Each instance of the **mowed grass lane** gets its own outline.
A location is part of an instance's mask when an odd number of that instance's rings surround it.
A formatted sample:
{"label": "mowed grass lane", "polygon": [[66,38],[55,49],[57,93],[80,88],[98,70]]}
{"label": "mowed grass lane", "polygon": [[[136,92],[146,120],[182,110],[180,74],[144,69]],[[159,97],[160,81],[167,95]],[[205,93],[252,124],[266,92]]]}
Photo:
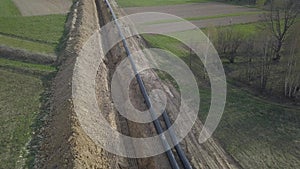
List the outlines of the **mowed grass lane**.
{"label": "mowed grass lane", "polygon": [[58,44],[59,41],[63,33],[64,29],[64,23],[66,19],[66,15],[48,15],[44,16],[40,16],[18,17],[1,17],[0,19],[0,23],[4,23],[0,25],[0,33],[11,35],[30,40],[35,41],[40,41],[41,43]]}
{"label": "mowed grass lane", "polygon": [[37,52],[42,53],[51,54],[55,53],[57,46],[53,44],[54,45],[48,44],[38,43],[36,42],[25,40],[20,39],[7,36],[0,35],[0,45],[8,46],[11,47],[20,49],[24,49],[30,52],[36,53]]}
{"label": "mowed grass lane", "polygon": [[9,46],[16,48],[24,49],[33,52],[47,53],[51,54],[55,53],[60,41],[60,39],[63,35],[64,31],[64,25],[67,16],[62,14],[53,15],[35,16],[25,17],[21,16],[19,11],[12,1],[13,0],[0,0],[0,45]]}
{"label": "mowed grass lane", "polygon": [[0,67],[7,68],[14,70],[21,70],[34,73],[35,72],[42,72],[46,74],[49,73],[56,71],[56,68],[52,66],[47,65],[35,64],[31,63],[27,63],[20,61],[11,60],[2,58],[0,58]]}
{"label": "mowed grass lane", "polygon": [[19,17],[0,17],[0,25],[0,44],[20,48],[26,49],[30,51],[36,52],[49,53],[55,53],[55,48],[59,45],[60,39],[64,32],[64,24],[66,19],[66,15],[47,15],[45,16],[41,16]]}

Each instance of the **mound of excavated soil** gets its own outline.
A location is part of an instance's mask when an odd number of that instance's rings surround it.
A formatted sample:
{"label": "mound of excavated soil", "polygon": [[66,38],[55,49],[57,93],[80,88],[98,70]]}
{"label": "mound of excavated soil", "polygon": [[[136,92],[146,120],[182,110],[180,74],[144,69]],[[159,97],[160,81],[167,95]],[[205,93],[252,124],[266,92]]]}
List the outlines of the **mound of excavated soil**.
{"label": "mound of excavated soil", "polygon": [[59,60],[63,63],[54,81],[51,103],[51,109],[45,123],[45,127],[41,129],[40,133],[43,138],[40,144],[39,151],[36,162],[35,168],[110,168],[113,160],[112,155],[109,154],[102,149],[96,146],[82,130],[75,113],[72,98],[72,82],[74,66],[80,50],[89,37],[99,28],[97,21],[96,8],[93,0],[80,0],[73,4],[71,15],[70,13],[66,26],[69,30],[67,38],[65,51],[60,56]]}

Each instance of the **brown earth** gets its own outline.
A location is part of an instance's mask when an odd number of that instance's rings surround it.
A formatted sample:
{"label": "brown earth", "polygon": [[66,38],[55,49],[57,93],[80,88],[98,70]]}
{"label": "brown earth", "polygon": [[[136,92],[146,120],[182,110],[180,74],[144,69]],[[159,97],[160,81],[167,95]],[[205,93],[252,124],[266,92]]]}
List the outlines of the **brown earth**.
{"label": "brown earth", "polygon": [[40,15],[59,14],[64,14],[68,13],[72,4],[72,0],[13,0],[13,1],[18,8],[22,15],[23,16],[31,16]]}
{"label": "brown earth", "polygon": [[[93,124],[97,119],[90,118],[92,114],[83,114],[87,112],[96,113],[90,110],[95,106],[88,106],[91,101],[89,99],[92,93],[89,93],[90,88],[84,88],[80,84],[90,85],[96,89],[96,97],[101,114],[105,116],[110,125],[119,131],[128,135],[136,137],[148,137],[156,134],[152,123],[148,124],[139,124],[126,120],[115,110],[110,94],[110,79],[113,72],[118,63],[125,57],[123,48],[120,43],[105,56],[101,50],[101,45],[107,38],[103,35],[99,35],[92,45],[88,46],[87,50],[81,51],[86,42],[99,28],[99,21],[103,25],[111,19],[110,15],[106,8],[101,0],[97,0],[98,6],[96,5],[94,0],[78,0],[73,6],[67,22],[66,26],[69,31],[65,42],[66,47],[64,52],[59,56],[59,60],[62,64],[58,73],[54,81],[51,103],[51,107],[49,115],[45,119],[45,127],[41,129],[39,133],[42,140],[40,144],[39,153],[36,161],[35,168],[101,168],[105,169],[112,168],[171,168],[165,154],[143,159],[130,159],[117,156],[112,154],[97,146],[97,142],[87,135],[86,131],[95,131],[97,126],[86,129],[85,130],[79,120],[87,121]],[[206,143],[202,144],[198,143],[198,135],[202,128],[202,124],[198,119],[192,130],[182,142],[182,146],[194,168],[239,168],[239,166],[222,148],[213,138],[209,139]],[[179,95],[175,88],[170,85],[162,83],[154,71],[148,71],[141,74],[148,90],[158,88],[171,91],[173,93],[168,95],[168,105],[167,109],[173,121],[178,110]],[[133,83],[131,87],[131,101],[142,110],[146,108],[137,84]],[[133,51],[137,51],[145,45],[141,38],[137,37],[129,39],[129,46]],[[105,131],[100,131],[104,134],[95,137],[106,138]],[[99,67],[93,67],[93,62],[99,62]],[[72,95],[73,91],[73,84],[77,87],[74,95]],[[116,2],[111,1],[115,9],[117,10]],[[100,18],[97,17],[97,7],[99,12]],[[136,151],[143,151],[138,146]],[[91,59],[87,56],[93,56],[95,60]],[[123,77],[120,75],[120,83]]]}
{"label": "brown earth", "polygon": [[[221,15],[231,14],[243,12],[257,12],[262,10],[254,8],[249,8],[241,6],[231,5],[222,3],[212,2],[207,3],[196,3],[192,4],[172,5],[163,6],[143,7],[136,7],[122,8],[125,14],[130,14],[146,12],[156,12],[172,14],[182,18],[186,18],[201,17]],[[195,20],[191,22],[198,27],[201,28],[213,26],[225,26],[231,24],[236,24],[256,22],[262,19],[261,18],[260,14],[248,14],[250,15],[245,15],[229,17],[216,18],[212,19]],[[174,32],[179,30],[174,30],[174,23],[163,23],[159,24],[152,24],[152,26],[158,27],[164,27],[170,32]],[[184,29],[179,31],[184,31],[186,29],[182,28]]]}
{"label": "brown earth", "polygon": [[250,12],[259,11],[258,9],[254,8],[249,8],[241,6],[232,5],[221,3],[213,2],[209,2],[207,3],[194,3],[175,5],[160,6],[142,7],[135,7],[123,8],[124,12],[128,14],[138,13],[143,12],[157,12],[166,13],[178,16],[183,18],[196,17],[201,17],[218,15],[235,13],[244,12]]}
{"label": "brown earth", "polygon": [[69,32],[66,38],[66,47],[64,51],[59,57],[59,61],[63,63],[54,81],[51,103],[51,107],[49,115],[45,119],[45,126],[39,131],[43,139],[39,147],[39,153],[36,159],[35,168],[111,168],[113,161],[112,155],[97,147],[86,135],[82,130],[79,123],[73,108],[72,93],[72,81],[73,71],[78,54],[84,43],[98,28],[97,22],[96,9],[92,0],[80,0],[73,4],[71,15],[70,13],[66,26]]}

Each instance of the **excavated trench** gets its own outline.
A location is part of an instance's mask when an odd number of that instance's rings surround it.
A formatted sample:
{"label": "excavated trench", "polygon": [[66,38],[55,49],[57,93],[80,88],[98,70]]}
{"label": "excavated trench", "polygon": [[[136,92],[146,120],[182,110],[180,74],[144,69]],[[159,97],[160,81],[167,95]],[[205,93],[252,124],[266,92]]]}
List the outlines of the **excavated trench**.
{"label": "excavated trench", "polygon": [[[73,6],[66,25],[69,30],[67,37],[65,50],[59,58],[62,63],[60,70],[54,81],[52,96],[50,113],[46,119],[45,126],[40,132],[43,139],[41,142],[40,149],[36,162],[35,168],[99,168],[103,169],[116,168],[143,168],[155,169],[162,168],[167,169],[171,167],[165,154],[161,154],[153,157],[136,159],[123,157],[112,154],[97,145],[93,139],[85,131],[94,129],[84,129],[79,119],[84,118],[89,122],[89,113],[82,116],[77,112],[85,109],[89,109],[89,97],[92,94],[76,83],[80,82],[88,84],[90,80],[88,77],[94,77],[97,105],[101,113],[109,123],[111,127],[125,135],[138,138],[150,137],[156,135],[155,126],[151,123],[142,124],[133,122],[124,118],[115,108],[111,95],[110,82],[117,66],[126,56],[123,45],[119,43],[112,48],[105,56],[101,48],[101,44],[110,39],[104,35],[99,35],[98,39],[94,39],[94,45],[90,46],[82,52],[83,48],[92,35],[103,26],[111,21],[111,14],[102,0],[77,0]],[[230,169],[239,168],[238,163],[228,155],[214,139],[209,139],[206,143],[200,144],[197,140],[202,128],[202,124],[198,119],[192,130],[181,143],[181,145],[193,167],[197,169],[204,168],[226,168]],[[172,121],[177,118],[178,106],[180,103],[180,95],[172,85],[162,83],[154,71],[149,70],[141,73],[142,78],[148,91],[155,89],[168,90],[167,99],[167,110]],[[147,108],[137,83],[134,79],[130,86],[130,100],[135,107],[140,110],[146,110]],[[142,38],[134,37],[127,40],[132,51],[139,51],[144,44]],[[94,69],[91,65],[97,60],[100,65]],[[121,15],[114,1],[110,1],[113,5],[119,15]],[[135,151],[143,151],[143,147],[134,147]],[[96,57],[95,61],[89,60],[89,55]],[[122,83],[124,77],[120,76],[119,83]],[[80,94],[73,93],[82,90]],[[90,119],[92,124],[94,119]],[[95,69],[96,73],[91,71]]]}
{"label": "excavated trench", "polygon": [[[145,124],[137,123],[130,121],[126,119],[115,110],[113,104],[111,96],[111,88],[112,75],[114,74],[115,70],[118,65],[126,56],[125,50],[121,42],[113,47],[105,56],[103,62],[104,64],[100,66],[96,78],[98,103],[100,104],[100,109],[105,104],[106,109],[110,109],[108,110],[102,111],[106,118],[106,120],[110,122],[111,126],[114,126],[116,130],[125,135],[138,138],[143,138],[152,136],[156,134],[154,126],[152,123]],[[136,159],[124,158],[118,157],[122,163],[122,167],[135,168],[170,168],[168,160],[165,154],[164,154],[153,157]],[[131,82],[130,91],[130,100],[135,107],[140,110],[146,110],[147,108],[141,93],[138,85],[135,79]],[[97,9],[100,27],[112,21],[112,17],[104,2],[105,1],[97,0],[95,2]],[[143,151],[143,147],[135,147],[135,151]],[[103,34],[102,42],[110,39]],[[121,76],[118,83],[122,83],[122,78]],[[104,100],[103,96],[107,97]],[[108,86],[104,88],[103,86]]]}

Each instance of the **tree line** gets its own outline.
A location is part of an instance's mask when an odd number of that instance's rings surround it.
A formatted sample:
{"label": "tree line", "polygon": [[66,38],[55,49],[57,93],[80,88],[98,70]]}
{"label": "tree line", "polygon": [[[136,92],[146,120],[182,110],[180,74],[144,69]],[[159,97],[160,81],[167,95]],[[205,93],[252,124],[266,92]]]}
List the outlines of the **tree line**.
{"label": "tree line", "polygon": [[[299,5],[299,1],[295,0],[268,0],[265,5],[266,13],[262,16],[263,21],[259,25],[255,34],[247,37],[244,34],[229,27],[218,28],[212,39],[215,46],[221,58],[227,60],[229,64],[234,64],[241,65],[236,67],[238,70],[234,70],[239,74],[234,76],[242,81],[259,88],[261,92],[270,92],[277,91],[285,96],[289,98],[300,98],[300,23],[298,18],[300,10]],[[238,64],[235,60],[239,60]]]}

